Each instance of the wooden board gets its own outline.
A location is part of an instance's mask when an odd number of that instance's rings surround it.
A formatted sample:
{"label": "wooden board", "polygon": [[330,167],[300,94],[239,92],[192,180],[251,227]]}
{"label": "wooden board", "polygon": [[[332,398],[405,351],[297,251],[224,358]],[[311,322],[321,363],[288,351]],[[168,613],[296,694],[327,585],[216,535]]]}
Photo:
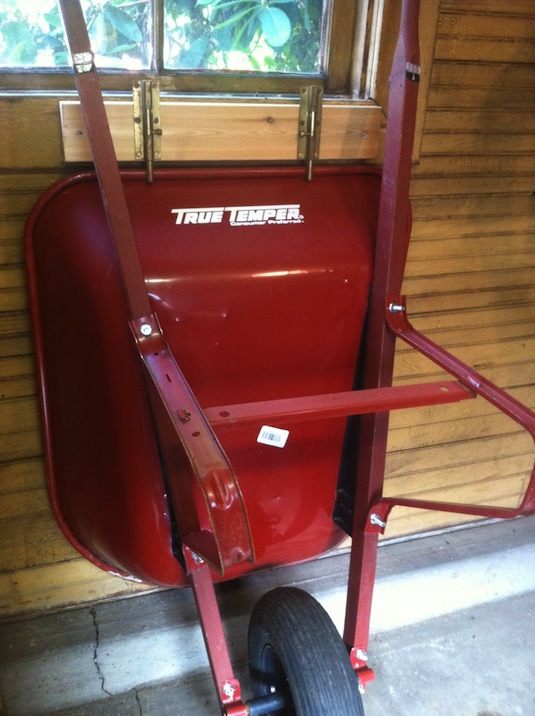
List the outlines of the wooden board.
{"label": "wooden board", "polygon": [[[165,101],[160,104],[162,137],[161,161],[295,161],[297,157],[299,107],[297,103],[181,102]],[[382,117],[380,108],[369,104],[339,104],[324,102],[322,113],[320,160],[354,159],[372,159],[378,155]],[[65,101],[60,104],[65,161],[70,162],[83,162],[92,159],[78,102]],[[132,102],[106,102],[106,109],[119,161],[135,161],[133,111]]]}

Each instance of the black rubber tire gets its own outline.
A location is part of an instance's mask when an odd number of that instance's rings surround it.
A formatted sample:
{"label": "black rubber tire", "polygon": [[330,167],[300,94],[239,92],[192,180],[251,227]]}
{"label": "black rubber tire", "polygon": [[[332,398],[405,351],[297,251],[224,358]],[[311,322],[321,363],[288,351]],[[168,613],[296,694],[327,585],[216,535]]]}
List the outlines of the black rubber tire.
{"label": "black rubber tire", "polygon": [[320,604],[306,592],[295,588],[277,588],[264,595],[254,608],[249,625],[249,664],[254,697],[264,696],[274,692],[289,690],[294,707],[284,711],[285,716],[364,716],[361,697],[358,687],[358,679],[351,666],[346,648],[329,616]]}

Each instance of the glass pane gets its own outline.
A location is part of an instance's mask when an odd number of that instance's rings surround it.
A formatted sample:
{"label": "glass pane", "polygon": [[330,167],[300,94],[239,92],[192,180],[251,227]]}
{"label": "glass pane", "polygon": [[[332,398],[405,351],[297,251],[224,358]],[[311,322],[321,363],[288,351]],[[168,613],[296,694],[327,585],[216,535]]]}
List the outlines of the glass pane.
{"label": "glass pane", "polygon": [[329,0],[164,0],[164,65],[167,69],[216,70],[320,74],[323,69],[323,52],[325,28],[325,14],[330,4]]}
{"label": "glass pane", "polygon": [[[0,0],[0,66],[7,68],[37,67],[44,68],[65,67],[70,65],[57,0]],[[81,0],[88,25],[93,50],[96,56],[96,63],[99,68],[128,69],[145,69],[151,66],[151,11],[150,0]]]}

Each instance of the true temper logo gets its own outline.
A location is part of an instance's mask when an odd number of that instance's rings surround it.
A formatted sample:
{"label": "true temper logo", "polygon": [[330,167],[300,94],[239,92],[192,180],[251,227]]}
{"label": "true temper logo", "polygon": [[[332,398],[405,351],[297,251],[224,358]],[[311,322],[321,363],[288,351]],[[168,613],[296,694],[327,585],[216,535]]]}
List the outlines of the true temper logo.
{"label": "true temper logo", "polygon": [[178,208],[170,210],[172,214],[176,214],[176,224],[209,224],[222,223],[227,216],[230,226],[244,226],[274,224],[298,224],[304,222],[304,218],[300,211],[300,204],[288,204],[283,205],[242,206],[226,207]]}

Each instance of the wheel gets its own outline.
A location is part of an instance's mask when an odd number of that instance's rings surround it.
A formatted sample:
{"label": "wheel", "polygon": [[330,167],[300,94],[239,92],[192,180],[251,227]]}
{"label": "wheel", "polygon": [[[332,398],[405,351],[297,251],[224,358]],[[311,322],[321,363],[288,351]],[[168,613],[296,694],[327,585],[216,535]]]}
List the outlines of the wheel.
{"label": "wheel", "polygon": [[249,626],[249,661],[253,693],[256,698],[287,690],[293,706],[282,712],[277,712],[277,716],[364,716],[361,696],[358,689],[358,679],[351,666],[346,648],[329,616],[320,604],[306,592],[295,588],[278,588],[269,592],[260,599],[252,613]]}

